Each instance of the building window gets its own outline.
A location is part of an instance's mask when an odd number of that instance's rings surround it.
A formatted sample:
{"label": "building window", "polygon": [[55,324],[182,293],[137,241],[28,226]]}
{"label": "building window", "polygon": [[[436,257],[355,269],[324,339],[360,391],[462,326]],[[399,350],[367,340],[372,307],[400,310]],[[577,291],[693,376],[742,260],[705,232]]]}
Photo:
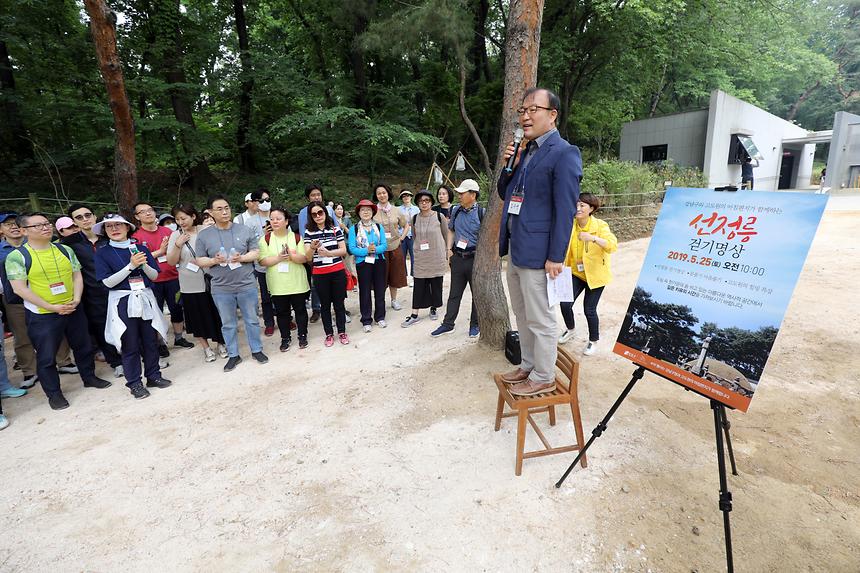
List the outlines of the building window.
{"label": "building window", "polygon": [[664,161],[667,159],[668,145],[666,144],[661,145],[643,146],[642,149],[642,163]]}

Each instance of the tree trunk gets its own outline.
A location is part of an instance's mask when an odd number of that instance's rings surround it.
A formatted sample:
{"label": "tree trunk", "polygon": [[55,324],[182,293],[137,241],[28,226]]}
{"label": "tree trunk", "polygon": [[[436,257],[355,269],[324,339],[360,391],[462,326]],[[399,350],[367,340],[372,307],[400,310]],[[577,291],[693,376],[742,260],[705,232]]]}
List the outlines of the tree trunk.
{"label": "tree trunk", "polygon": [[541,26],[544,0],[513,0],[510,4],[510,10],[507,25],[505,52],[505,78],[502,120],[495,172],[490,182],[488,208],[481,228],[473,274],[474,292],[481,330],[481,342],[495,348],[503,348],[505,334],[510,328],[509,312],[501,277],[501,261],[498,254],[498,237],[503,203],[496,191],[497,181],[503,167],[503,152],[517,124],[516,108],[520,105],[525,90],[536,85]]}
{"label": "tree trunk", "polygon": [[486,46],[486,22],[489,10],[489,0],[474,0],[474,13],[475,17],[472,41],[469,56],[473,66],[471,77],[469,81],[469,93],[474,93],[479,86],[482,74],[487,82],[491,81],[491,71]]}
{"label": "tree trunk", "polygon": [[116,14],[108,8],[105,0],[84,0],[85,7],[91,21],[91,31],[101,73],[106,85],[111,109],[113,115],[116,138],[115,155],[115,176],[117,188],[117,198],[120,210],[126,217],[130,217],[133,204],[138,201],[134,127],[128,99],[125,88],[122,67],[117,51],[115,26]]}
{"label": "tree trunk", "polygon": [[490,180],[493,176],[493,172],[485,146],[467,112],[465,105],[466,71],[465,61],[461,59],[459,67],[460,88],[459,97],[459,107],[461,116],[478,148],[481,156],[482,164],[486,177]]}
{"label": "tree trunk", "polygon": [[22,122],[18,108],[13,69],[5,41],[0,41],[0,92],[3,96],[5,122],[8,127],[10,135],[9,146],[18,161],[34,160],[33,148]]}
{"label": "tree trunk", "polygon": [[247,28],[243,0],[234,0],[234,8],[236,25],[239,44],[242,80],[240,89],[239,110],[239,120],[237,130],[237,143],[240,159],[240,169],[244,172],[254,172],[255,168],[252,145],[249,139],[251,116],[251,96],[253,88],[253,80]]}
{"label": "tree trunk", "polygon": [[[368,86],[364,48],[362,47],[360,38],[367,30],[369,22],[367,14],[370,13],[370,7],[375,3],[369,2],[367,6],[357,5],[353,7],[352,24],[352,39],[348,55],[349,63],[353,76],[355,90],[353,99],[355,107],[362,109],[366,111],[369,105],[368,96]],[[367,7],[367,13],[364,12]]]}

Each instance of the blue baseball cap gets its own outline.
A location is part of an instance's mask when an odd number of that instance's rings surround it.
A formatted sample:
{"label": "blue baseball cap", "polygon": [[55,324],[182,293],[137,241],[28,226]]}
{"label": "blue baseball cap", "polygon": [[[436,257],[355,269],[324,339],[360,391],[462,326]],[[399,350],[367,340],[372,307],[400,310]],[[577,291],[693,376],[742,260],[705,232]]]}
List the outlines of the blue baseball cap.
{"label": "blue baseball cap", "polygon": [[4,212],[0,213],[0,223],[2,223],[11,218],[17,218],[18,214],[15,212],[10,212]]}

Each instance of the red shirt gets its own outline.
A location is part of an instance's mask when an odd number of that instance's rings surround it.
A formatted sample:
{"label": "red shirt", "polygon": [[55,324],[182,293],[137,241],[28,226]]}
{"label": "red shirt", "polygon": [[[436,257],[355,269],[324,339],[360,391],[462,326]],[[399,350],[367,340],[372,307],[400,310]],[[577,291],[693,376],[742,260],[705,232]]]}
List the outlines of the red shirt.
{"label": "red shirt", "polygon": [[[132,236],[132,237],[145,246],[152,252],[160,249],[162,240],[171,235],[172,231],[166,227],[158,226],[155,231],[148,231],[139,226]],[[159,273],[154,282],[164,282],[172,280],[178,280],[178,271],[176,267],[167,263],[166,252],[158,258]]]}

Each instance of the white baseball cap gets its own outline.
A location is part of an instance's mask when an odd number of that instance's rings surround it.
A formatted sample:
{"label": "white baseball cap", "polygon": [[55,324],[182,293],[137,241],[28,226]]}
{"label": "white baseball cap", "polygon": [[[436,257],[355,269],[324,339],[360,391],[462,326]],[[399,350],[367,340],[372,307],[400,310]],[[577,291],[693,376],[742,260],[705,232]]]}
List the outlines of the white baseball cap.
{"label": "white baseball cap", "polygon": [[460,186],[455,188],[456,192],[461,193],[472,192],[479,193],[480,189],[479,184],[475,180],[471,179],[466,179],[462,181]]}

